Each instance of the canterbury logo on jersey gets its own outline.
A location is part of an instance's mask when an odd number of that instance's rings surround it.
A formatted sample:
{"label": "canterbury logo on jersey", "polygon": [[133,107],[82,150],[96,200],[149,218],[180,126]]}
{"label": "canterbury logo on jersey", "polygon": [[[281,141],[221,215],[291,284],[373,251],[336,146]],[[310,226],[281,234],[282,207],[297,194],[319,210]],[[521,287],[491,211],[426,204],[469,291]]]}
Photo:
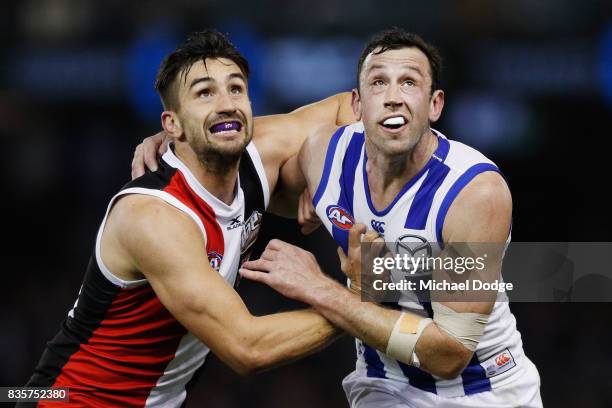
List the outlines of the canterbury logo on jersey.
{"label": "canterbury logo on jersey", "polygon": [[328,219],[337,227],[344,230],[349,230],[354,223],[354,219],[348,212],[348,211],[341,207],[336,205],[329,205],[326,210]]}
{"label": "canterbury logo on jersey", "polygon": [[384,230],[385,222],[376,220],[371,220],[371,225],[374,230],[380,234],[384,234]]}
{"label": "canterbury logo on jersey", "polygon": [[480,364],[484,369],[487,377],[490,378],[503,373],[511,369],[517,365],[512,355],[508,349],[506,349],[501,352],[495,355],[480,363]]}
{"label": "canterbury logo on jersey", "polygon": [[495,358],[496,365],[501,367],[502,366],[509,362],[511,360],[511,356],[507,353],[505,352]]}

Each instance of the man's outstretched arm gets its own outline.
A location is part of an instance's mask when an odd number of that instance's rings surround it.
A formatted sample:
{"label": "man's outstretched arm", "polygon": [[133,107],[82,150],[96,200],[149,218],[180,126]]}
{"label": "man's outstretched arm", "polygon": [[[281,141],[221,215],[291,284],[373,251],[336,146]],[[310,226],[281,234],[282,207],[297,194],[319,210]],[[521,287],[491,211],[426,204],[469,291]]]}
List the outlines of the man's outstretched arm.
{"label": "man's outstretched arm", "polygon": [[162,303],[183,326],[203,342],[228,365],[237,372],[244,374],[270,367],[293,360],[322,348],[340,333],[324,317],[312,310],[301,310],[258,317],[251,315],[234,289],[211,267],[205,251],[205,238],[199,228],[189,217],[157,198],[137,195],[130,195],[120,200],[112,210],[103,235],[102,246],[102,259],[113,272],[133,275],[141,273],[146,277]]}
{"label": "man's outstretched arm", "polygon": [[[269,211],[278,215],[291,218],[298,216],[301,225],[318,225],[316,216],[313,211],[309,197],[304,196],[302,205],[298,199],[306,184],[299,165],[297,156],[304,141],[310,136],[318,132],[323,128],[331,129],[357,121],[351,107],[351,93],[343,92],[305,106],[287,114],[270,115],[255,118],[253,141],[261,157],[272,194]],[[136,147],[132,163],[132,178],[141,177],[147,168],[153,171],[157,169],[159,160],[167,148],[167,142],[164,131],[145,139]],[[310,231],[312,227],[306,227],[306,231]]]}
{"label": "man's outstretched arm", "polygon": [[[263,148],[265,153],[269,150],[270,156],[278,167],[297,154],[304,140],[322,126],[338,126],[350,124],[357,120],[351,110],[351,93],[343,92],[314,103],[301,107],[289,113],[256,117],[254,119],[254,131],[253,140],[259,147]],[[159,160],[167,148],[168,139],[163,130],[154,135],[147,137],[136,147],[131,167],[133,179],[142,176],[147,168],[153,171],[157,170]]]}
{"label": "man's outstretched arm", "polygon": [[[240,271],[244,277],[266,283],[285,295],[308,303],[336,325],[370,345],[408,364],[416,364],[417,359],[422,368],[443,378],[455,378],[469,362],[486,324],[486,320],[492,309],[495,301],[440,303],[434,306],[434,322],[408,311],[401,313],[370,302],[362,302],[360,296],[352,292],[323,274],[311,255],[301,249],[279,241],[270,242],[260,259],[246,263]],[[497,173],[485,173],[476,177],[459,195],[449,210],[443,232],[445,242],[486,242],[505,243],[509,229],[511,214],[511,196],[503,179]],[[349,255],[353,261],[360,259],[360,238],[354,227],[349,238],[353,253]],[[466,320],[469,324],[469,333],[464,333]],[[461,326],[458,334],[455,325]],[[354,274],[362,273],[358,269]]]}

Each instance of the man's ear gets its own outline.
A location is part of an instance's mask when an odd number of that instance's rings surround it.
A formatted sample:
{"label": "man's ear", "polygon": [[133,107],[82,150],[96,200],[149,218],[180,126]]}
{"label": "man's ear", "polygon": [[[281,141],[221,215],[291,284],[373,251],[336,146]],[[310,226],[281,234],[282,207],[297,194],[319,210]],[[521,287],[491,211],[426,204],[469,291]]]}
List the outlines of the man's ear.
{"label": "man's ear", "polygon": [[355,88],[355,89],[352,90],[351,98],[352,96],[352,102],[351,100],[353,113],[358,122],[359,120],[360,122],[362,115],[361,104],[359,90]]}
{"label": "man's ear", "polygon": [[165,130],[167,134],[176,139],[178,139],[182,136],[183,132],[181,123],[179,119],[174,111],[163,111],[161,115],[161,120],[163,129]]}
{"label": "man's ear", "polygon": [[444,92],[438,88],[433,94],[430,101],[429,114],[429,119],[430,123],[434,123],[438,120],[442,113],[444,105]]}

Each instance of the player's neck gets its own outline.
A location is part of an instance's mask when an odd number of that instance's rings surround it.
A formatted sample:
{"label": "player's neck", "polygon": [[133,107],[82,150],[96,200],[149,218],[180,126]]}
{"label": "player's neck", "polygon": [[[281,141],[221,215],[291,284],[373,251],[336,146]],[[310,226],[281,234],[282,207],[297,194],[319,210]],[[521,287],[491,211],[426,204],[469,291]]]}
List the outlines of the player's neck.
{"label": "player's neck", "polygon": [[184,163],[198,181],[207,191],[226,204],[230,205],[234,200],[240,160],[238,160],[234,163],[227,163],[221,167],[213,163],[209,164],[202,163],[193,150],[187,146],[176,145],[176,156]]}
{"label": "player's neck", "polygon": [[410,150],[400,155],[386,155],[366,139],[366,151],[368,155],[368,159],[366,165],[366,174],[370,191],[370,195],[376,208],[384,208],[392,202],[407,182],[417,175],[423,168],[429,160],[437,147],[437,139],[430,130],[422,136],[417,144]]}

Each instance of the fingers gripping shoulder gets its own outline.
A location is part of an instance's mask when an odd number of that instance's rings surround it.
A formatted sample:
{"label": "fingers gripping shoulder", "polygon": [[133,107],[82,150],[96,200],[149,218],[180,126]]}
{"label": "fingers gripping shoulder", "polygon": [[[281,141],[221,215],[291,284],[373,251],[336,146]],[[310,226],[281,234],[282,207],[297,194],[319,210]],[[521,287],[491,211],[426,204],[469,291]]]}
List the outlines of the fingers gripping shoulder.
{"label": "fingers gripping shoulder", "polygon": [[156,171],[158,167],[158,162],[167,149],[168,143],[171,138],[163,131],[146,138],[136,148],[131,166],[132,170],[132,179],[138,178],[144,174],[146,167],[152,171]]}

